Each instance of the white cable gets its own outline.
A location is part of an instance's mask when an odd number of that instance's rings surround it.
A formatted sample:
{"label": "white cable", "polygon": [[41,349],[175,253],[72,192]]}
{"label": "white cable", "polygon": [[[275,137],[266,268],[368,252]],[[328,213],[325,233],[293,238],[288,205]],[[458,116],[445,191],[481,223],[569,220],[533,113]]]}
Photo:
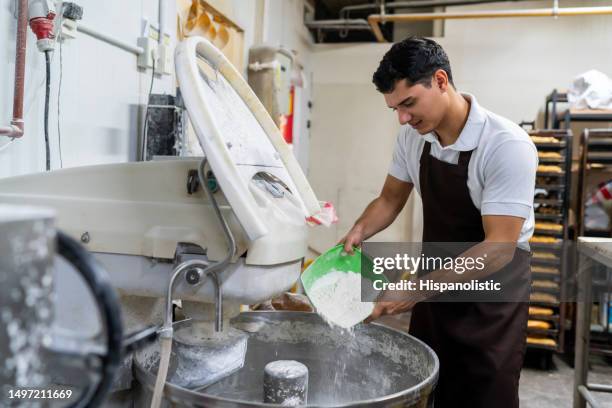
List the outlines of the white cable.
{"label": "white cable", "polygon": [[160,336],[160,361],[152,398],[150,408],[159,408],[163,397],[163,391],[165,386],[170,360],[173,338],[171,333],[170,337],[164,336]]}

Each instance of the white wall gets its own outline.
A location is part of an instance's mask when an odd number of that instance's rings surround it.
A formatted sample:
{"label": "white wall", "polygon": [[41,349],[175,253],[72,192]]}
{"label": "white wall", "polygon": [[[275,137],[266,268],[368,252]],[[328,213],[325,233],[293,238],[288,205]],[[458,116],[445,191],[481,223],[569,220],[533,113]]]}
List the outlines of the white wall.
{"label": "white wall", "polygon": [[[379,194],[385,179],[399,125],[396,115],[386,107],[383,97],[376,90],[371,81],[372,75],[388,46],[373,44],[353,45],[316,45],[313,59],[314,81],[313,127],[311,140],[309,180],[320,199],[331,201],[335,204],[339,218],[338,224],[329,229],[314,230],[309,245],[317,251],[322,251],[337,242],[350,228],[369,202]],[[386,241],[400,240],[407,241],[419,238],[421,226],[413,214],[419,211],[419,201],[412,198],[394,224],[372,239]]]}
{"label": "white wall", "polygon": [[[142,107],[147,97],[151,73],[137,71],[136,56],[79,33],[78,39],[66,42],[62,47],[63,73],[61,96],[61,125],[63,166],[67,167],[100,163],[123,162],[135,159]],[[45,66],[44,57],[36,48],[34,34],[28,29],[25,101],[26,134],[0,153],[0,177],[43,171],[45,167],[45,155],[43,130]],[[135,45],[141,29],[141,19],[145,17],[157,24],[157,0],[124,1],[120,0],[82,0],[78,2],[84,9],[82,22],[99,31],[107,33]],[[13,15],[13,0],[0,0],[0,57],[9,63],[0,65],[0,123],[8,124],[12,116],[12,108],[16,20]],[[59,46],[53,56],[49,128],[52,163],[52,168],[58,168],[57,96],[60,67]],[[174,76],[156,77],[153,92],[174,94]],[[167,31],[174,36],[176,23],[174,2],[168,1]],[[0,148],[8,140],[1,139]]]}
{"label": "white wall", "polygon": [[[555,88],[568,88],[575,75],[592,68],[599,69],[612,77],[612,16],[475,20],[446,20],[445,38],[437,39],[448,53],[458,90],[474,93],[483,106],[516,122],[535,119],[543,110],[545,97]],[[363,44],[317,45],[313,54],[314,88],[314,104],[310,156],[310,180],[319,197],[336,203],[341,221],[334,229],[317,232],[310,243],[315,249],[330,245],[347,231],[366,205],[380,191],[389,163],[398,126],[395,116],[385,106],[381,95],[376,92],[371,82],[371,76],[390,44]],[[403,214],[388,230],[373,238],[377,240],[403,240],[420,239],[421,220],[420,199],[408,205]],[[551,7],[552,1],[487,4],[450,9],[448,11],[473,9],[540,8]],[[612,5],[612,1],[561,1],[561,7]]]}
{"label": "white wall", "polygon": [[[599,16],[580,16],[553,18],[516,18],[481,20],[446,20],[445,37],[439,40],[449,55],[456,83],[461,90],[474,93],[482,105],[516,122],[535,119],[538,112],[543,110],[545,96],[555,88],[568,88],[575,76],[590,69],[598,69],[612,77],[612,15]],[[460,8],[464,10],[526,8],[549,8],[553,1],[529,1],[517,3],[500,3],[459,8],[449,8],[449,12]],[[611,0],[561,0],[560,7],[612,6]]]}

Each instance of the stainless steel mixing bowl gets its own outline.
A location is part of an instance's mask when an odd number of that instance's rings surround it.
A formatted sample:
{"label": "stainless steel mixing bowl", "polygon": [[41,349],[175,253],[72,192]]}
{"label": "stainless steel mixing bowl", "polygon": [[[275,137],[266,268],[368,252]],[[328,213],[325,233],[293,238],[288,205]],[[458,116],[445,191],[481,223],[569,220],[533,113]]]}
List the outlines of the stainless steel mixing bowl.
{"label": "stainless steel mixing bowl", "polygon": [[[180,406],[201,407],[269,407],[275,405],[263,403],[263,385],[264,367],[268,362],[276,360],[297,360],[309,368],[308,407],[428,407],[431,403],[431,395],[438,378],[439,362],[434,352],[424,343],[405,333],[377,324],[358,325],[352,333],[329,327],[317,314],[300,312],[246,312],[233,319],[232,326],[250,333],[244,368],[202,390],[191,390],[167,383],[164,392],[164,401]],[[135,376],[139,383],[136,390],[136,407],[149,407],[157,366],[159,345],[155,344],[136,353],[134,362]]]}

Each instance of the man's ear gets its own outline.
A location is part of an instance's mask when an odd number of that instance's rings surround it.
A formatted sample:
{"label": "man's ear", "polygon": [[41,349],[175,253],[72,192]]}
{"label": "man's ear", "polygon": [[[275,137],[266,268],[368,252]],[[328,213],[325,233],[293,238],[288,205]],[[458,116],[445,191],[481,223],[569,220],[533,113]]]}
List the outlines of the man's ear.
{"label": "man's ear", "polygon": [[433,78],[433,84],[439,88],[441,92],[446,92],[448,89],[449,84],[448,77],[447,73],[442,69],[439,69],[434,73]]}

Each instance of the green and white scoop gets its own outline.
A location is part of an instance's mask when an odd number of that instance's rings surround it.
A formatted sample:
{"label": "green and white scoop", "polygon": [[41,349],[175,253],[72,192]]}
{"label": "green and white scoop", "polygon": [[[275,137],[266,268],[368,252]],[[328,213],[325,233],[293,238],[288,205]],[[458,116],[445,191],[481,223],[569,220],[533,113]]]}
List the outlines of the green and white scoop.
{"label": "green and white scoop", "polygon": [[356,248],[353,255],[345,253],[341,244],[332,248],[317,258],[302,274],[301,280],[306,293],[318,313],[331,324],[348,329],[361,322],[370,315],[374,307],[374,302],[362,300],[362,287],[365,300],[375,299],[374,281],[387,282],[386,276],[373,273],[372,262],[370,258],[362,254],[361,250]]}

